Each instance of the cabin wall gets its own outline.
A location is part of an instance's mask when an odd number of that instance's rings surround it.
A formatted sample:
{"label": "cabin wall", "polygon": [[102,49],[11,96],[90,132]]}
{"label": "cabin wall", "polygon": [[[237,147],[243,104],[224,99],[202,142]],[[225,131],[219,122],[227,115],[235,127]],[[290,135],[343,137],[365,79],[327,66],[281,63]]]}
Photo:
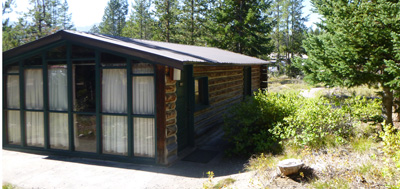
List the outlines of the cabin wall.
{"label": "cabin wall", "polygon": [[206,108],[195,112],[194,117],[194,126],[195,138],[203,134],[214,127],[223,123],[223,116],[229,107],[236,103],[240,102],[243,98],[243,87],[244,81],[243,70],[243,66],[215,66],[193,65],[193,76],[198,77],[207,76],[208,78],[209,102],[209,106]]}
{"label": "cabin wall", "polygon": [[260,80],[261,76],[261,66],[251,66],[251,87],[252,91],[258,91],[256,90],[260,89],[260,84],[261,84]]}
{"label": "cabin wall", "polygon": [[[178,145],[177,144],[177,119],[176,102],[177,98],[176,91],[176,81],[170,79],[169,75],[166,75],[165,80],[165,94],[166,124],[166,151],[165,155],[166,161],[170,164],[176,160],[177,160]],[[166,73],[168,74],[168,66],[166,69]]]}

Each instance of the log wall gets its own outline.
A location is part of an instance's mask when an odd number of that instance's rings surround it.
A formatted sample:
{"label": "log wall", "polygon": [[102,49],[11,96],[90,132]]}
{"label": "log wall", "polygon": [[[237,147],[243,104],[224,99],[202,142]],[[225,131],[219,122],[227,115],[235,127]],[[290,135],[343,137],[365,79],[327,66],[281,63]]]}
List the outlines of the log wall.
{"label": "log wall", "polygon": [[[165,157],[169,165],[178,159],[177,152],[178,154],[177,135],[177,119],[176,102],[177,98],[176,91],[176,81],[170,79],[169,75],[166,75],[165,80],[165,106],[166,116],[165,114],[166,122],[166,129],[165,133],[166,137],[166,148]],[[168,73],[168,68],[166,68],[166,73]]]}
{"label": "log wall", "polygon": [[244,82],[243,73],[243,66],[216,66],[194,65],[193,69],[193,73],[194,77],[208,76],[209,96],[209,107],[195,112],[194,117],[194,124],[195,138],[205,133],[214,127],[223,123],[223,116],[229,107],[236,103],[240,102],[243,98],[243,86]]}
{"label": "log wall", "polygon": [[261,76],[261,66],[252,66],[251,69],[251,78],[252,82],[251,83],[251,87],[252,91],[258,91],[256,90],[260,89],[260,84],[261,84],[260,80]]}

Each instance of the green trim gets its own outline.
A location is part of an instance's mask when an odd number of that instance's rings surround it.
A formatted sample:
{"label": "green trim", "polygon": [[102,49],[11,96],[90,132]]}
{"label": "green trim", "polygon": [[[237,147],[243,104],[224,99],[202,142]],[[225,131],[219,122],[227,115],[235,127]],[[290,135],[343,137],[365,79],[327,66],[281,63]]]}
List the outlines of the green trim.
{"label": "green trim", "polygon": [[128,58],[127,59],[127,101],[128,105],[127,103],[128,123],[128,155],[129,157],[133,157],[134,155],[134,143],[133,136],[134,138],[133,129],[133,120],[131,114],[132,116],[133,108],[133,99],[132,82],[132,78],[130,75],[132,68],[132,63],[131,65],[132,60]]}
{"label": "green trim", "polygon": [[187,104],[188,112],[187,117],[188,130],[189,140],[188,142],[189,146],[193,146],[195,145],[194,136],[194,123],[195,103],[195,96],[194,92],[195,88],[194,83],[193,69],[193,65],[185,65],[184,68],[186,71],[187,88],[186,95],[188,97],[187,100]]}
{"label": "green trim", "polygon": [[101,94],[101,71],[100,52],[97,50],[95,50],[95,55],[96,59],[95,64],[95,71],[96,79],[95,77],[96,95],[96,148],[97,154],[102,154],[102,136],[101,107],[101,99],[102,101]]}
{"label": "green trim", "polygon": [[[156,81],[158,80],[157,76],[158,77],[156,73],[156,69],[157,69],[155,64],[153,64],[153,74],[154,88],[154,113],[154,136],[155,140],[154,147],[154,163],[157,163],[158,161],[157,145],[158,141],[157,128],[157,99],[158,89],[156,88],[157,84]],[[165,77],[164,75],[161,77]],[[162,105],[165,106],[165,104]],[[164,84],[165,86],[165,83]]]}
{"label": "green trim", "polygon": [[6,97],[7,99],[7,94],[4,94],[7,90],[7,78],[6,71],[7,70],[3,69],[3,98],[2,100],[3,104],[3,109],[2,114],[3,118],[2,125],[3,125],[2,130],[2,144],[3,148],[4,146],[7,142],[8,141],[7,137],[8,137],[6,133],[8,133],[7,129],[8,127],[6,119],[7,120],[8,118],[7,113],[7,102]]}
{"label": "green trim", "polygon": [[56,42],[52,44],[47,45],[43,47],[41,47],[35,50],[31,51],[19,56],[14,57],[4,61],[3,66],[17,62],[36,55],[40,55],[43,51],[47,51],[47,50],[61,46],[66,44],[66,42],[65,40],[61,40],[61,41]]}
{"label": "green trim", "polygon": [[24,73],[23,60],[19,61],[19,69],[20,77],[19,75],[20,95],[20,105],[21,109],[20,114],[21,134],[21,145],[24,147],[26,147],[26,140],[25,121],[25,96]]}
{"label": "green trim", "polygon": [[144,76],[142,77],[149,76],[155,76],[155,74],[153,73],[149,74],[131,74],[131,76],[138,77]]}
{"label": "green trim", "polygon": [[68,101],[68,126],[69,146],[69,151],[71,152],[75,150],[74,143],[74,131],[73,112],[73,67],[71,59],[71,44],[69,43],[67,43],[67,81]]}
{"label": "green trim", "polygon": [[250,66],[246,66],[244,67],[243,68],[243,77],[244,81],[243,90],[243,98],[246,98],[246,96],[251,96],[252,94],[251,77],[251,68]]}
{"label": "green trim", "polygon": [[[201,77],[196,77],[195,76],[194,81],[197,80],[199,81],[199,98],[203,99],[202,100],[199,105],[195,103],[195,112],[198,111],[205,109],[209,107],[210,107],[209,102],[209,92],[208,81],[208,77],[206,76],[199,76]],[[193,91],[193,95],[195,96],[195,91]],[[195,84],[193,84],[193,85],[195,89]],[[201,83],[203,85],[200,85],[200,81]]]}
{"label": "green trim", "polygon": [[49,125],[49,117],[48,113],[49,105],[48,82],[48,70],[46,58],[46,53],[43,53],[42,56],[42,61],[43,85],[43,103],[44,123],[44,148],[49,150],[50,146]]}

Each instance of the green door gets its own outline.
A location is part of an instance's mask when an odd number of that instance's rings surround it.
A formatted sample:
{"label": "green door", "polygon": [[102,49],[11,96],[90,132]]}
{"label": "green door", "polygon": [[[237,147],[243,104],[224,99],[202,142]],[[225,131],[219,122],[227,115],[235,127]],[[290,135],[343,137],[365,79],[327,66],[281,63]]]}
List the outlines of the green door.
{"label": "green door", "polygon": [[177,123],[178,131],[177,135],[178,147],[178,152],[190,146],[194,146],[194,127],[193,123],[194,109],[194,86],[193,69],[193,65],[185,65],[181,73],[181,80],[176,82],[177,88],[176,92],[177,96],[176,106],[177,114]]}

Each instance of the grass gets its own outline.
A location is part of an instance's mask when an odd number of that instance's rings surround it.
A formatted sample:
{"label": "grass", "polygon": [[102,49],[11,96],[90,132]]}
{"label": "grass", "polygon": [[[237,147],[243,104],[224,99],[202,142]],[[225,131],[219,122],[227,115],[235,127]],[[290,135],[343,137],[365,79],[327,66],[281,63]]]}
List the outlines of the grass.
{"label": "grass", "polygon": [[2,185],[2,189],[17,189],[17,187],[11,184],[7,183]]}
{"label": "grass", "polygon": [[214,189],[218,189],[226,187],[234,183],[236,180],[231,178],[226,178],[222,180],[221,180],[215,185],[213,187]]}

